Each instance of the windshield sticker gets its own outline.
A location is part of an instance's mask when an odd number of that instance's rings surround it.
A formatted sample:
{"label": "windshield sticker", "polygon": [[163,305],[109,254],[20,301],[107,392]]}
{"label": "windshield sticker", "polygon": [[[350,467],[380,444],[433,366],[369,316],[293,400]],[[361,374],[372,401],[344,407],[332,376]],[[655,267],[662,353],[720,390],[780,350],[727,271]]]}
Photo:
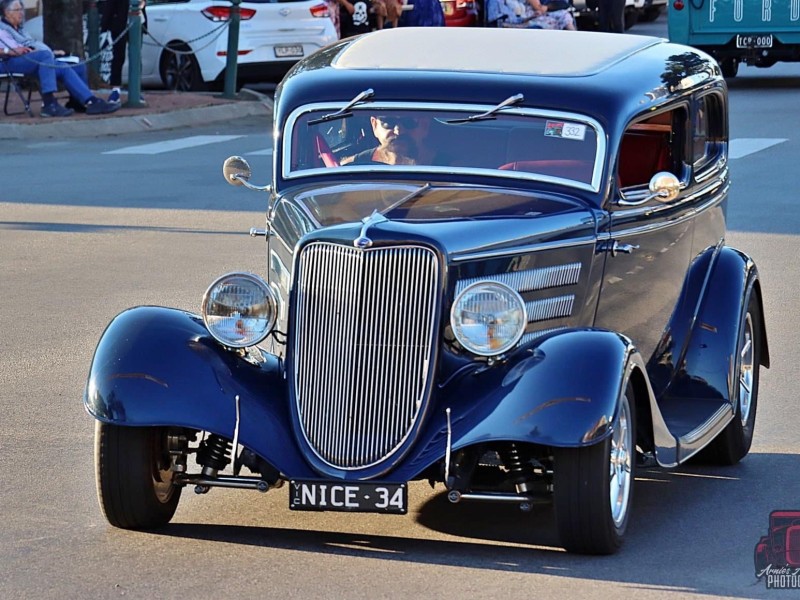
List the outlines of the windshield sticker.
{"label": "windshield sticker", "polygon": [[548,137],[557,137],[559,138],[583,141],[585,137],[586,125],[581,124],[556,121],[547,121],[545,126],[544,135]]}

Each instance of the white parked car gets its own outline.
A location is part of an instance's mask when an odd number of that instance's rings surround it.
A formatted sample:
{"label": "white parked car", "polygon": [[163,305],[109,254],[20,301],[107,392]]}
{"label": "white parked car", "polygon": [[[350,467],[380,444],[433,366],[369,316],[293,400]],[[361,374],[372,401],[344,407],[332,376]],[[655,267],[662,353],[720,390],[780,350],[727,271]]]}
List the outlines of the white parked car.
{"label": "white parked car", "polygon": [[[228,22],[231,9],[231,2],[216,0],[147,0],[147,27],[142,46],[142,84],[147,85],[162,85],[167,88],[185,91],[221,87],[224,81],[228,41]],[[279,80],[295,62],[338,39],[326,4],[320,0],[244,0],[240,6],[241,16],[238,49],[238,82]],[[41,38],[41,16],[26,23],[26,29],[33,35]],[[123,70],[123,78],[127,77],[128,71],[126,66]]]}

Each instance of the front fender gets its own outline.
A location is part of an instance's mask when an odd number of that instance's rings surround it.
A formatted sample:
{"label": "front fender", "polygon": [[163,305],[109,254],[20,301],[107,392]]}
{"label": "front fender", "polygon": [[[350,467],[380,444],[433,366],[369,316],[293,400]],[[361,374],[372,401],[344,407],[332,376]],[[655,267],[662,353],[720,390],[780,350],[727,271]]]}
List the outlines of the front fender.
{"label": "front fender", "polygon": [[240,415],[239,442],[269,460],[280,471],[296,477],[311,476],[312,472],[303,460],[291,434],[287,387],[277,358],[259,351],[259,361],[247,360],[238,353],[225,349],[211,337],[199,316],[179,310],[157,307],[137,307],[121,313],[109,324],[96,349],[84,395],[84,403],[88,412],[98,420],[125,426],[179,426],[216,433],[230,439],[235,436],[237,395]]}
{"label": "front fender", "polygon": [[597,443],[609,435],[634,359],[637,365],[643,364],[630,341],[620,334],[602,330],[583,329],[564,331],[532,343],[514,354],[507,363],[465,376],[440,389],[437,404],[418,446],[419,450],[401,470],[417,472],[443,457],[447,444],[447,420],[446,409],[450,408],[451,446],[453,450],[487,442],[512,441],[560,447],[580,447]]}

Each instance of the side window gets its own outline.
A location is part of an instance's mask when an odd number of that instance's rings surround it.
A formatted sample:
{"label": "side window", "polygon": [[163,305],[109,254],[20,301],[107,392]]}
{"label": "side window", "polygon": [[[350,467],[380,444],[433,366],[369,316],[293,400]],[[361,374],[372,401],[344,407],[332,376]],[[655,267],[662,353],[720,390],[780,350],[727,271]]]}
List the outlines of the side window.
{"label": "side window", "polygon": [[723,110],[721,98],[716,94],[708,94],[699,98],[693,118],[692,129],[692,163],[696,172],[700,171],[716,161],[722,153],[725,134],[725,125],[723,121]]}
{"label": "side window", "polygon": [[618,164],[618,185],[622,189],[647,185],[654,174],[663,171],[670,171],[681,179],[683,167],[685,132],[687,120],[687,111],[685,107],[679,107],[656,114],[631,124],[626,131],[621,142]]}

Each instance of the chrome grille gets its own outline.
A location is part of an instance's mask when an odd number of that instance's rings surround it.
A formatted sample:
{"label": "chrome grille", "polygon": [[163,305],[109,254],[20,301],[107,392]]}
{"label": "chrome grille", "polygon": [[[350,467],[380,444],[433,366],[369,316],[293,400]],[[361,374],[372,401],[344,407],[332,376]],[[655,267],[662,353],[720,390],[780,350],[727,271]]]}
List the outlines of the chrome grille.
{"label": "chrome grille", "polygon": [[413,246],[369,249],[365,250],[327,243],[313,243],[303,249],[298,263],[294,378],[296,404],[303,433],[314,452],[327,464],[342,469],[359,469],[378,463],[396,451],[411,431],[423,405],[423,395],[431,372],[439,275],[436,255],[429,249]]}

